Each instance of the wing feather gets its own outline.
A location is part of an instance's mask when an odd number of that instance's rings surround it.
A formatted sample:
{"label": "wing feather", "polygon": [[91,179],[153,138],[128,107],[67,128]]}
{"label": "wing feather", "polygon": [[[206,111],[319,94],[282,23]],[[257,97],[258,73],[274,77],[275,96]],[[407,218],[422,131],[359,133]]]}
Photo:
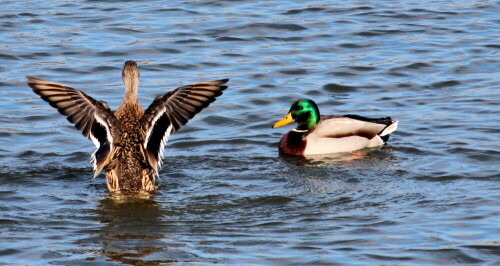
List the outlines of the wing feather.
{"label": "wing feather", "polygon": [[109,149],[113,149],[113,139],[118,138],[121,134],[119,121],[105,103],[94,99],[81,91],[62,84],[47,81],[31,77],[27,77],[28,81],[28,86],[32,87],[33,92],[37,94],[55,108],[62,114],[66,116],[68,121],[74,124],[76,128],[80,130],[84,136],[91,140],[96,145],[96,150],[91,157],[94,164],[94,177],[100,172],[108,161]]}
{"label": "wing feather", "polygon": [[214,101],[216,97],[220,96],[227,86],[228,79],[218,80],[192,84],[178,88],[164,95],[156,97],[152,104],[148,108],[145,112],[142,118],[141,123],[145,136],[143,145],[146,151],[148,162],[158,176],[157,168],[161,163],[161,159],[163,155],[163,150],[169,136],[175,132],[204,108]]}

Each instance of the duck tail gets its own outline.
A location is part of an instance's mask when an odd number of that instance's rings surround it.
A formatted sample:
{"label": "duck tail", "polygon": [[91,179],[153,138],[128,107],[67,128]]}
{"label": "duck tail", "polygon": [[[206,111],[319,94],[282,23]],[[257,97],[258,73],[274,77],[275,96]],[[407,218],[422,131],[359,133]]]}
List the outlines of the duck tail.
{"label": "duck tail", "polygon": [[396,120],[394,120],[391,124],[384,128],[378,135],[382,137],[387,136],[393,132],[397,130],[398,125],[398,121]]}

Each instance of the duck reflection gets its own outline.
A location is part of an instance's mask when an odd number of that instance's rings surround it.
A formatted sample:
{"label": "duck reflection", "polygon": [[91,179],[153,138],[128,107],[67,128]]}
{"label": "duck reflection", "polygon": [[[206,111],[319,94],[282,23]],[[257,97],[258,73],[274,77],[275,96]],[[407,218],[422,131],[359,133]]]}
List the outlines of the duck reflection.
{"label": "duck reflection", "polygon": [[138,265],[165,264],[182,262],[187,263],[215,263],[214,259],[203,258],[190,252],[191,248],[176,240],[179,232],[186,228],[185,224],[179,221],[179,216],[183,213],[164,208],[149,195],[143,198],[126,196],[106,198],[100,201],[96,209],[98,221],[102,224],[97,240],[101,245],[101,254],[105,256],[110,260],[126,264]]}
{"label": "duck reflection", "polygon": [[394,159],[394,156],[391,151],[392,150],[379,147],[372,148],[367,148],[353,152],[345,153],[336,153],[317,155],[309,155],[305,157],[301,157],[285,155],[281,155],[281,159],[288,163],[303,167],[306,166],[312,167],[321,166],[337,165],[362,164],[366,164],[367,162],[378,161],[390,161]]}
{"label": "duck reflection", "polygon": [[101,200],[97,208],[98,219],[104,225],[100,231],[102,247],[102,253],[111,260],[129,264],[167,263],[177,261],[174,259],[170,260],[165,258],[163,253],[161,257],[156,254],[166,252],[165,243],[162,241],[166,238],[162,231],[162,211],[157,202],[151,198],[136,198],[128,197],[126,198],[108,198]]}

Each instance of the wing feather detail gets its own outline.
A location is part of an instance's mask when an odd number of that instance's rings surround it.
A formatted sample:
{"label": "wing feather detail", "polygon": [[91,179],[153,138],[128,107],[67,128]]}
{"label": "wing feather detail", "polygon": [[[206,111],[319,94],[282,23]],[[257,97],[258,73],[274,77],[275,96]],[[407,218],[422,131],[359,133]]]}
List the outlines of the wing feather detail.
{"label": "wing feather detail", "polygon": [[93,142],[96,147],[96,151],[92,154],[91,159],[94,166],[94,178],[103,169],[109,159],[110,149],[113,150],[113,140],[118,138],[121,133],[119,120],[114,115],[105,102],[96,100],[81,91],[62,84],[43,80],[31,77],[27,77],[28,81],[28,86],[32,87],[33,92],[37,94],[55,108],[62,114],[66,116],[68,121],[74,124],[77,129],[81,131],[83,135]]}
{"label": "wing feather detail", "polygon": [[155,169],[155,175],[158,175],[157,167],[161,166],[164,148],[170,135],[177,131],[199,112],[213,102],[227,88],[226,84],[228,79],[219,80],[192,84],[178,88],[164,95],[158,96],[155,99],[145,112],[142,118],[141,123],[142,128],[145,135],[143,146],[146,152],[147,160],[152,169]]}

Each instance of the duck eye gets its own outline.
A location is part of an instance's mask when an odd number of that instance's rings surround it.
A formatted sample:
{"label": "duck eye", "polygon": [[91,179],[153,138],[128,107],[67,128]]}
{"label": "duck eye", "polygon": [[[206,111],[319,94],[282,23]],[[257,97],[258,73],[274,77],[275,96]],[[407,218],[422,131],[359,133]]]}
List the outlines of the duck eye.
{"label": "duck eye", "polygon": [[303,110],[303,108],[304,107],[300,106],[299,105],[298,110]]}

